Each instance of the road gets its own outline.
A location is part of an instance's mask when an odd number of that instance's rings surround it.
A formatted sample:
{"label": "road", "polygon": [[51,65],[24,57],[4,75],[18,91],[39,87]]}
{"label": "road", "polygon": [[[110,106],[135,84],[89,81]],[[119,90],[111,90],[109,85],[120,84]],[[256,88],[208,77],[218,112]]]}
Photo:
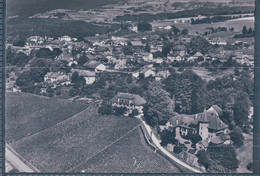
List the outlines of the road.
{"label": "road", "polygon": [[27,165],[19,158],[18,159],[19,154],[14,151],[9,145],[6,146],[5,157],[6,155],[6,160],[20,172],[29,173],[41,172],[38,169],[31,165],[31,168]]}
{"label": "road", "polygon": [[174,156],[164,148],[163,148],[160,143],[162,141],[159,139],[154,135],[153,134],[151,129],[149,125],[147,125],[145,121],[143,119],[139,118],[142,122],[147,132],[151,138],[152,141],[159,150],[160,150],[171,159],[175,162],[189,170],[196,173],[202,173],[202,172],[196,169],[185,163],[179,159]]}

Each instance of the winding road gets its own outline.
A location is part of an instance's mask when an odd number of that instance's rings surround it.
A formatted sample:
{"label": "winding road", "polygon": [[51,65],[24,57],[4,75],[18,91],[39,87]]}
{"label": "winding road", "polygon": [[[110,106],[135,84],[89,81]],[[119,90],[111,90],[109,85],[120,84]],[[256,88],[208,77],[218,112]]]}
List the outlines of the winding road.
{"label": "winding road", "polygon": [[161,142],[155,135],[151,135],[153,134],[151,128],[147,123],[146,125],[146,123],[141,117],[139,118],[142,122],[142,123],[144,126],[152,141],[159,150],[160,150],[172,160],[180,165],[193,172],[198,173],[202,173],[202,172],[192,167],[179,159],[174,156],[164,148],[162,147],[160,143]]}

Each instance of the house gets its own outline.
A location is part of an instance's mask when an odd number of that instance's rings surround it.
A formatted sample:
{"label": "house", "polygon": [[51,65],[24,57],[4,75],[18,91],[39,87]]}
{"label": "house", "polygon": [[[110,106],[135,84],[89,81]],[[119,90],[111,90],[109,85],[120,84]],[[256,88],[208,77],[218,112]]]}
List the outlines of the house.
{"label": "house", "polygon": [[63,73],[59,72],[48,72],[44,77],[44,81],[50,84],[57,84],[67,82],[69,83],[69,76]]}
{"label": "house", "polygon": [[206,40],[212,45],[227,45],[227,42],[224,40],[218,37],[210,39]]}
{"label": "house", "polygon": [[102,72],[106,70],[106,66],[101,63],[97,61],[90,61],[86,63],[85,62],[84,66],[87,70],[94,71],[97,73],[98,73]]}
{"label": "house", "polygon": [[117,61],[116,59],[115,65],[115,69],[122,69],[127,68],[126,65],[126,59],[118,59]]}
{"label": "house", "polygon": [[156,73],[153,71],[153,67],[152,66],[154,65],[146,65],[140,69],[139,72],[139,73],[144,75],[145,78],[150,76],[154,77]]}
{"label": "house", "polygon": [[217,144],[224,143],[224,142],[228,143],[230,138],[229,136],[229,132],[228,127],[219,117],[222,113],[222,111],[217,105],[213,105],[210,109],[206,110],[206,109],[201,113],[193,115],[187,115],[183,114],[181,115],[177,115],[171,118],[167,123],[167,125],[169,125],[172,130],[176,130],[176,135],[185,136],[187,135],[189,131],[193,133],[194,134],[199,134],[203,140]]}
{"label": "house", "polygon": [[78,72],[79,77],[80,76],[83,76],[86,81],[86,84],[89,85],[94,83],[96,79],[96,74],[97,73],[86,70],[74,69],[73,69],[71,71],[72,73],[77,72]]}
{"label": "house", "polygon": [[109,104],[116,107],[124,107],[128,109],[128,111],[132,111],[134,109],[138,109],[140,113],[141,112],[143,108],[143,106],[146,102],[147,101],[140,96],[135,94],[125,93],[121,93],[120,91],[117,95],[110,100],[109,99]]}
{"label": "house", "polygon": [[72,38],[69,36],[66,35],[58,38],[60,42],[61,41],[65,41],[68,42],[72,41]]}
{"label": "house", "polygon": [[163,71],[159,71],[155,76],[155,80],[158,81],[164,78],[167,78],[170,74],[171,73],[167,70]]}
{"label": "house", "polygon": [[153,54],[149,53],[144,53],[143,56],[143,60],[146,62],[152,62],[153,60]]}

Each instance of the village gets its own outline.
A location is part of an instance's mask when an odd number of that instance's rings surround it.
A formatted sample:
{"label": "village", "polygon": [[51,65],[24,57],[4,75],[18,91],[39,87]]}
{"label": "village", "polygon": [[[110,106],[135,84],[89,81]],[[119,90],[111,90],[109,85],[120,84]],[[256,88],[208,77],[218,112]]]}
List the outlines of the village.
{"label": "village", "polygon": [[[93,36],[87,36],[82,38],[66,35],[54,37],[46,36],[30,36],[22,41],[7,43],[6,88],[7,92],[16,94],[23,93],[59,99],[93,106],[98,108],[98,113],[104,116],[114,115],[126,118],[137,118],[147,125],[143,127],[145,139],[150,146],[156,151],[162,148],[195,170],[202,172],[237,172],[241,171],[250,172],[252,164],[250,158],[241,163],[237,160],[243,157],[238,154],[244,145],[244,141],[251,139],[253,127],[253,107],[252,102],[253,96],[254,40],[253,42],[254,30],[253,25],[234,25],[240,20],[251,20],[252,13],[245,12],[235,16],[226,15],[224,20],[215,23],[211,22],[204,24],[203,19],[211,20],[215,18],[201,15],[190,17],[172,19],[137,22],[136,21],[118,22],[125,14],[134,13],[136,1],[130,1],[135,5],[128,7],[130,12],[119,13],[115,16],[105,16],[111,5],[104,6],[104,12],[63,10],[59,9],[35,15],[29,18],[58,18],[64,20],[78,20],[88,22],[98,21],[100,26],[104,23],[122,24],[117,30],[104,34],[97,33]],[[176,12],[183,10],[193,10],[188,2],[186,5],[174,8]],[[165,6],[166,10],[172,9],[169,0]],[[113,10],[120,12],[120,6],[115,6]],[[229,2],[231,7],[235,6],[235,2]],[[214,158],[216,153],[220,155],[219,159]],[[98,19],[91,19],[94,14]],[[226,146],[226,152],[221,149]],[[219,148],[220,151],[215,150],[211,148]],[[221,166],[216,165],[223,162]],[[227,153],[232,153],[226,157]]]}

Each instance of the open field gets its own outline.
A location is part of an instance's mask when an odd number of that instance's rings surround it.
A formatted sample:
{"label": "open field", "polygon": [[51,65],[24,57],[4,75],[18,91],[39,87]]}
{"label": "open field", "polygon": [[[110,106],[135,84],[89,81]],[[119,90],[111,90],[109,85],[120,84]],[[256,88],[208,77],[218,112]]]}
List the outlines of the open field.
{"label": "open field", "polygon": [[87,105],[83,103],[77,103],[66,100],[38,96],[29,94],[21,93],[15,94],[17,93],[7,93],[6,98],[6,139],[8,143],[12,143],[23,138],[34,134],[38,132],[54,125],[74,115],[87,108]]}
{"label": "open field", "polygon": [[189,29],[189,34],[194,35],[198,32],[201,34],[203,34],[208,30],[205,28],[212,27],[216,28],[219,27],[225,27],[228,29],[232,27],[234,27],[234,33],[238,33],[237,32],[241,33],[244,25],[248,27],[247,28],[251,27],[254,28],[254,20],[250,19],[249,20],[245,19],[246,20],[232,21],[220,22],[209,24],[193,24],[195,25],[183,23],[178,23],[174,24],[171,20],[155,21],[151,23],[154,26],[152,27],[166,26],[170,25],[170,26],[174,25],[178,28],[182,30],[183,29]]}
{"label": "open field", "polygon": [[80,172],[82,171],[96,173],[94,172],[115,173],[125,173],[129,172],[134,173],[179,173],[180,171],[172,164],[167,160],[147,146],[142,135],[140,128],[138,128],[128,134],[113,145],[108,148],[107,149],[91,158],[73,170],[72,172]]}
{"label": "open field", "polygon": [[97,113],[97,107],[89,107],[89,108],[72,117],[57,124],[38,133],[28,137],[26,137],[14,143],[10,144],[11,147],[38,169],[43,172],[64,172],[69,170],[93,155],[105,148],[138,125],[140,122],[136,119],[123,117],[107,116],[102,116]]}
{"label": "open field", "polygon": [[230,68],[221,72],[217,73],[219,74],[212,73],[207,70],[203,68],[198,68],[194,67],[192,70],[203,79],[207,81],[207,82],[211,80],[215,80],[216,78],[220,78],[224,76],[233,75],[234,73],[234,68]]}
{"label": "open field", "polygon": [[253,162],[253,135],[249,134],[244,134],[245,139],[244,144],[243,146],[237,149],[236,148],[237,157],[240,162],[239,167],[237,170],[238,173],[249,173],[251,172],[247,170],[247,166],[248,164]]}

